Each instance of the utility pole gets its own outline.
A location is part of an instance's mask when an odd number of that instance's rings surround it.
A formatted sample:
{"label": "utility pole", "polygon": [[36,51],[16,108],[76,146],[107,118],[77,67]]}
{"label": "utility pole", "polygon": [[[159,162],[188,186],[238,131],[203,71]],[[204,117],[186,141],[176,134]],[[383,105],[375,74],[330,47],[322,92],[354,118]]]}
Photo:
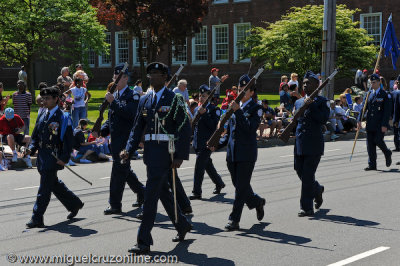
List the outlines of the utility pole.
{"label": "utility pole", "polygon": [[[321,72],[322,80],[325,80],[333,71],[335,67],[336,59],[336,0],[324,0],[324,11],[323,30],[322,53],[322,59]],[[332,100],[334,97],[334,80],[331,80],[327,85],[323,91],[323,95],[327,98]]]}

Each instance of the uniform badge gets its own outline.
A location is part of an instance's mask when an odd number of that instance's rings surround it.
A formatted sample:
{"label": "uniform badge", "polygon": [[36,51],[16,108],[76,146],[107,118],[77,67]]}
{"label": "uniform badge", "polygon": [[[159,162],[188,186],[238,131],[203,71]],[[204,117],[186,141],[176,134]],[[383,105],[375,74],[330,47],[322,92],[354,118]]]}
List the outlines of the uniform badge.
{"label": "uniform badge", "polygon": [[257,113],[259,117],[261,117],[263,113],[262,109],[259,109]]}
{"label": "uniform badge", "polygon": [[121,103],[121,104],[125,106],[126,104],[126,100],[122,100]]}
{"label": "uniform badge", "polygon": [[54,122],[50,123],[48,127],[50,132],[52,133],[50,134],[57,135],[58,133],[59,123],[57,122]]}
{"label": "uniform badge", "polygon": [[167,112],[172,108],[169,106],[161,106],[159,110],[157,111],[162,112]]}
{"label": "uniform badge", "polygon": [[216,115],[218,116],[222,115],[221,114],[220,110],[216,110]]}
{"label": "uniform badge", "polygon": [[140,96],[138,94],[134,94],[133,99],[135,100],[139,100]]}
{"label": "uniform badge", "polygon": [[376,101],[379,102],[383,102],[383,98],[376,98]]}
{"label": "uniform badge", "polygon": [[142,113],[144,117],[147,117],[147,109],[143,109]]}

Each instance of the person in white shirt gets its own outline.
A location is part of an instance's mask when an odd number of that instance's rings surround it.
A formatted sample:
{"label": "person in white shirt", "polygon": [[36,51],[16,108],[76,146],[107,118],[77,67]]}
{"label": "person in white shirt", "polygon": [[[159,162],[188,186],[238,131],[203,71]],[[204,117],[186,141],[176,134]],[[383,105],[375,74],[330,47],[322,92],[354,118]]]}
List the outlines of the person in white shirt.
{"label": "person in white shirt", "polygon": [[91,98],[86,88],[83,87],[83,80],[80,78],[76,78],[74,81],[76,85],[76,86],[68,90],[65,94],[72,94],[73,98],[72,114],[73,128],[77,127],[80,119],[85,119],[86,117],[86,105],[87,101]]}
{"label": "person in white shirt", "polygon": [[182,95],[184,99],[188,106],[189,106],[189,94],[187,88],[187,81],[183,79],[181,80],[179,80],[178,83],[177,87],[174,88],[173,91],[176,95],[178,93]]}

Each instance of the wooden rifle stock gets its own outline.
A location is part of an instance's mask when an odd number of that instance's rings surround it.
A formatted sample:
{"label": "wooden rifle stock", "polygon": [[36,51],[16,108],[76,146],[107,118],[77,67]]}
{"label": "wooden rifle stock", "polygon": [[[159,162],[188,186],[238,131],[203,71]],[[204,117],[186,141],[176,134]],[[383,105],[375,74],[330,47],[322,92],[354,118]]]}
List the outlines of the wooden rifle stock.
{"label": "wooden rifle stock", "polygon": [[[307,109],[309,105],[304,105],[298,110],[296,110],[296,114],[294,116],[292,120],[289,124],[284,130],[280,136],[279,134],[279,139],[280,139],[286,143],[289,139],[291,133],[296,126],[297,124],[298,119],[302,116]],[[336,68],[333,73],[315,90],[312,93],[309,97],[313,99],[317,96],[318,96],[319,91],[323,89],[333,77],[337,74],[338,70]]]}
{"label": "wooden rifle stock", "polygon": [[[225,113],[220,121],[216,130],[210,138],[207,143],[209,147],[218,147],[219,141],[224,130],[224,125],[231,117],[234,112],[232,108],[230,107],[229,107],[226,113]],[[259,77],[264,70],[265,68],[263,67],[257,70],[259,71],[256,74],[249,82],[246,86],[239,94],[235,99],[234,101],[239,104],[241,100],[245,95],[246,93],[253,85],[258,77]]]}
{"label": "wooden rifle stock", "polygon": [[[101,105],[100,104],[99,111],[99,116],[96,120],[95,124],[93,125],[92,132],[96,132],[99,135],[101,128],[102,121],[104,120],[104,112],[108,106],[109,104],[110,103],[106,100],[105,99]],[[118,84],[118,83],[122,77],[123,74],[128,67],[128,63],[125,63],[124,67],[118,75],[117,78],[114,83],[109,90],[110,93],[113,94]]]}
{"label": "wooden rifle stock", "polygon": [[[204,103],[203,102],[203,106],[207,106],[208,103],[212,100],[214,95],[217,88],[217,85],[211,92]],[[192,129],[193,131],[195,127],[200,119],[201,115],[199,112],[197,112],[192,121]]]}
{"label": "wooden rifle stock", "polygon": [[170,84],[175,78],[179,76],[184,67],[183,63],[182,65],[181,63],[180,67],[168,82],[167,81],[166,87],[168,88]]}

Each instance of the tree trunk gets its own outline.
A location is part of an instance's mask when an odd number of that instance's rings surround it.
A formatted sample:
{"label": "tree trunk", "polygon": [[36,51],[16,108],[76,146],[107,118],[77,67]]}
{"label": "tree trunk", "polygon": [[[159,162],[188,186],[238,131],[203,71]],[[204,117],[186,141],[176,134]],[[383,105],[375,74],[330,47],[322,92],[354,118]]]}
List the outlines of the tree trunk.
{"label": "tree trunk", "polygon": [[27,74],[27,88],[30,93],[31,93],[32,97],[32,101],[35,102],[36,99],[35,94],[35,83],[34,78],[35,72],[34,67],[34,63],[32,58],[28,57],[26,66]]}

